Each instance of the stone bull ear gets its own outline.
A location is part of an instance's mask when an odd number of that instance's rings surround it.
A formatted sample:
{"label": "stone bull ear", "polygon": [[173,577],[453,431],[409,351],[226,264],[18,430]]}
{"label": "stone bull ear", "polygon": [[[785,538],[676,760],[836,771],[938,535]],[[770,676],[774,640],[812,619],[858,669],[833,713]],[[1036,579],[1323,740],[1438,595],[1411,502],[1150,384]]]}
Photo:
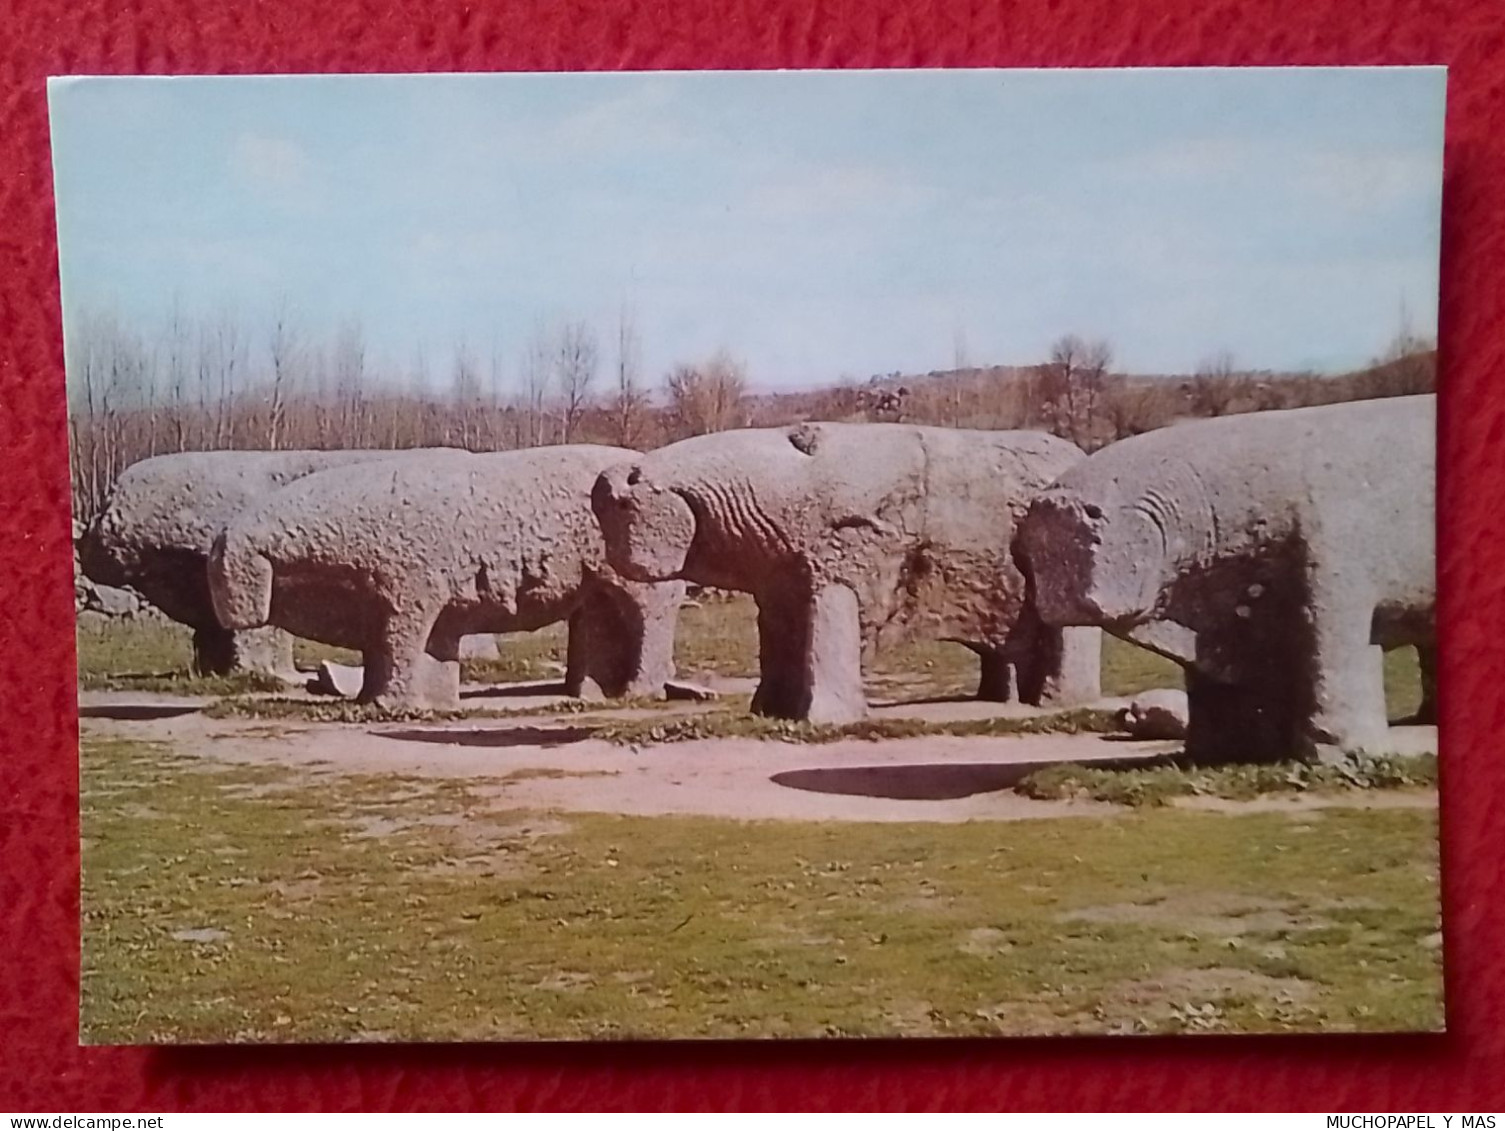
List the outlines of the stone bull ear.
{"label": "stone bull ear", "polygon": [[813,456],[818,445],[821,431],[812,423],[803,423],[790,428],[787,437],[791,445],[803,454]]}

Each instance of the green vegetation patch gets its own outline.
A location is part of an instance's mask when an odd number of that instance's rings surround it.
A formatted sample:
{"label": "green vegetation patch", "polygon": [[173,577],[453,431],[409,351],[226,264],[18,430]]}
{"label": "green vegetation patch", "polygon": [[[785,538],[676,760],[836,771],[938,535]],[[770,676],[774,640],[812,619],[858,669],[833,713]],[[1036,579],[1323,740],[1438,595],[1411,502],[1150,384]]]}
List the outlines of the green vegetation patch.
{"label": "green vegetation patch", "polygon": [[1422,809],[1226,814],[1160,808],[1115,817],[948,824],[767,821],[533,813],[494,807],[498,782],[322,775],[314,779],[290,768],[210,765],[153,745],[85,738],[82,767],[82,1038],[85,1043],[925,1035],[1438,1029],[1442,1021],[1435,811]]}
{"label": "green vegetation patch", "polygon": [[209,718],[292,719],[301,721],[363,724],[389,722],[444,721],[530,717],[543,715],[576,714],[599,709],[601,704],[568,698],[542,706],[504,708],[469,707],[453,710],[389,707],[337,698],[299,699],[284,697],[257,698],[225,698],[212,704],[202,712]]}
{"label": "green vegetation patch", "polygon": [[720,711],[695,714],[668,719],[646,719],[604,723],[592,736],[622,745],[646,745],[716,739],[747,738],[819,745],[853,738],[871,741],[941,735],[976,737],[1036,734],[1106,733],[1115,730],[1114,712],[1094,709],[1078,709],[1048,715],[936,721],[908,718],[869,718],[846,724],[823,724]]}
{"label": "green vegetation patch", "polygon": [[499,657],[495,659],[461,661],[461,677],[464,682],[481,684],[535,681],[560,678],[564,670],[567,640],[567,627],[562,623],[549,626],[535,632],[496,635]]}
{"label": "green vegetation patch", "polygon": [[135,691],[157,693],[207,696],[232,696],[285,691],[287,685],[277,677],[257,672],[239,672],[223,676],[206,676],[183,670],[151,674],[144,673],[119,675],[81,674],[79,684],[85,690]]}
{"label": "green vegetation patch", "polygon": [[1263,795],[1419,788],[1435,788],[1437,781],[1437,756],[1433,754],[1399,756],[1352,755],[1340,764],[1312,764],[1297,762],[1200,767],[1172,764],[1130,768],[1105,768],[1084,764],[1065,764],[1043,768],[1027,776],[1015,788],[1027,797],[1050,800],[1087,799],[1137,807],[1164,805],[1179,797],[1204,796],[1246,801]]}

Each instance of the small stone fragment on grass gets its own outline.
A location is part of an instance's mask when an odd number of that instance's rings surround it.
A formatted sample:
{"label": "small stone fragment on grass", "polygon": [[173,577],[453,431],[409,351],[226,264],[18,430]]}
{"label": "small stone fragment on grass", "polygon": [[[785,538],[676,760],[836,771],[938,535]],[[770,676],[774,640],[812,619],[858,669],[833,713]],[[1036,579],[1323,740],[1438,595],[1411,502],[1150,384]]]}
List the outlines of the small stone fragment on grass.
{"label": "small stone fragment on grass", "polygon": [[324,660],[319,663],[315,676],[309,681],[308,690],[316,694],[336,696],[352,699],[360,694],[364,678],[364,669],[360,666],[345,665],[328,660]]}
{"label": "small stone fragment on grass", "polygon": [[672,680],[665,683],[665,695],[668,700],[697,701],[713,701],[720,698],[720,693],[713,689],[703,685],[677,680]]}
{"label": "small stone fragment on grass", "polygon": [[1189,711],[1187,694],[1181,690],[1161,688],[1143,692],[1135,696],[1129,705],[1120,712],[1117,718],[1118,725],[1133,738],[1144,740],[1177,740],[1186,738]]}
{"label": "small stone fragment on grass", "polygon": [[171,932],[170,937],[177,941],[200,943],[212,943],[222,941],[229,937],[227,932],[216,928],[185,928]]}

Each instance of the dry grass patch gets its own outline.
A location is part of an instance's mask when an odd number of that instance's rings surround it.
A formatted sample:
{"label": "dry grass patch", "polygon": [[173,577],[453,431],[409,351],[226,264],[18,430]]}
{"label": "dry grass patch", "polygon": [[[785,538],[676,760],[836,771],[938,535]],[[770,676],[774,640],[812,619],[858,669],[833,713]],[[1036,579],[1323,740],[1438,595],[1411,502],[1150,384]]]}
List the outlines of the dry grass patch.
{"label": "dry grass patch", "polygon": [[[1236,816],[1154,808],[1110,818],[962,824],[876,824],[602,816],[500,815],[490,809],[484,782],[303,774],[287,767],[200,766],[162,746],[85,738],[82,771],[83,848],[81,1030],[85,1043],[546,1038],[868,1035],[1121,1031],[1297,1031],[1437,1028],[1441,1021],[1436,825],[1432,810],[1328,810],[1320,822],[1273,812]],[[1242,920],[1239,934],[1205,930],[1198,918]],[[1115,905],[1145,905],[1148,914],[1103,915]],[[383,835],[363,835],[379,817]]]}

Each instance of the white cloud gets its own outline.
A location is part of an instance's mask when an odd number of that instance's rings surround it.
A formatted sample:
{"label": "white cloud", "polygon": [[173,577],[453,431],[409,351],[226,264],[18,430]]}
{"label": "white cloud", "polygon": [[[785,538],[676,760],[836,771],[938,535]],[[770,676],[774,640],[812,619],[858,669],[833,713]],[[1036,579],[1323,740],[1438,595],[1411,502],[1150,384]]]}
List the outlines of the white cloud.
{"label": "white cloud", "polygon": [[1296,165],[1295,172],[1298,183],[1307,191],[1330,202],[1358,208],[1381,208],[1434,194],[1440,190],[1440,163],[1436,154],[1410,150],[1375,150],[1377,151],[1306,153]]}
{"label": "white cloud", "polygon": [[1336,205],[1349,209],[1381,209],[1436,193],[1440,184],[1440,155],[1433,150],[1411,147],[1344,146],[1315,149],[1311,144],[1272,138],[1225,137],[1193,139],[1153,146],[1128,158],[1117,158],[1101,163],[1098,175],[1121,178],[1132,184],[1160,186],[1225,184],[1253,178],[1264,184],[1283,181],[1299,193],[1325,205]]}
{"label": "white cloud", "polygon": [[603,100],[564,117],[546,131],[541,140],[554,157],[585,156],[595,158],[602,154],[664,148],[684,140],[683,126],[672,120],[675,98],[674,83],[660,80],[635,83],[619,96]]}
{"label": "white cloud", "polygon": [[827,217],[834,220],[853,215],[890,215],[916,210],[934,202],[939,196],[937,189],[904,171],[860,164],[822,165],[780,163],[766,167],[762,176],[751,180],[745,192],[750,213],[763,218]]}
{"label": "white cloud", "polygon": [[229,156],[230,171],[236,178],[284,198],[303,195],[312,187],[313,163],[302,146],[286,138],[254,134],[241,134],[233,142]]}

